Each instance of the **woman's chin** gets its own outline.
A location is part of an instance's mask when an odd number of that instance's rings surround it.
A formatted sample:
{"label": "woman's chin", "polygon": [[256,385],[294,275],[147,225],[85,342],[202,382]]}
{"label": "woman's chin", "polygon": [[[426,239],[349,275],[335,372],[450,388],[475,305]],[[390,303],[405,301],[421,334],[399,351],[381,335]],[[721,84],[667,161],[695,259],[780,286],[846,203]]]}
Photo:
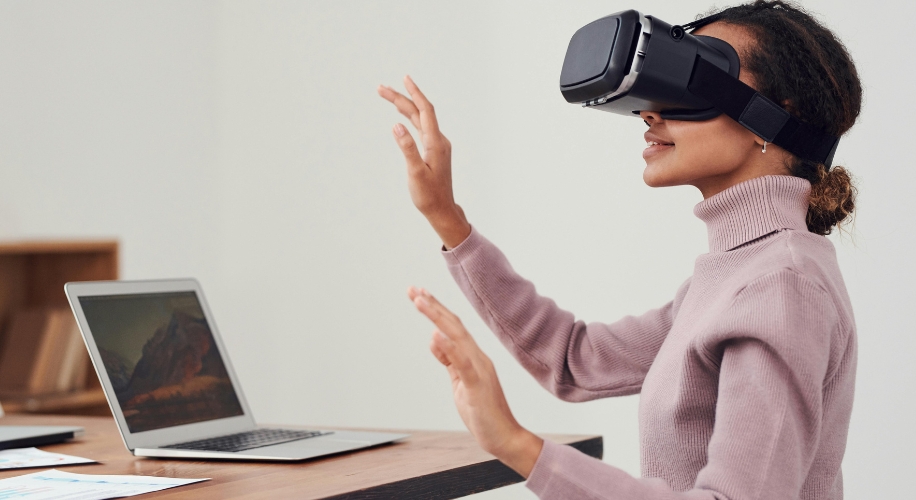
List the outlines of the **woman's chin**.
{"label": "woman's chin", "polygon": [[672,175],[671,169],[667,169],[662,165],[657,162],[648,162],[643,174],[643,179],[646,185],[650,187],[663,187],[679,185],[683,183],[678,181],[677,176]]}

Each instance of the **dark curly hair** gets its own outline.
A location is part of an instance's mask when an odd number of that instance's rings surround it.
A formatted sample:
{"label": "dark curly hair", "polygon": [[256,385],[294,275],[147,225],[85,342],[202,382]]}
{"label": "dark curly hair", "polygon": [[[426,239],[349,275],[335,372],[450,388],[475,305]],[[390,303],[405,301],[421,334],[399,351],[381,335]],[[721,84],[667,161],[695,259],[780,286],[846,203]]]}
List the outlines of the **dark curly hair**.
{"label": "dark curly hair", "polygon": [[[708,13],[716,16],[716,21],[743,27],[753,34],[756,42],[742,58],[742,67],[754,75],[760,93],[777,103],[781,103],[788,111],[804,121],[839,137],[851,128],[859,115],[862,101],[862,87],[854,64],[845,46],[833,33],[796,3],[780,0],[757,0],[749,3]],[[795,157],[788,167],[792,175],[809,180],[812,186],[807,217],[808,230],[825,236],[851,215],[855,207],[856,189],[847,169],[837,166],[827,169],[824,165]]]}

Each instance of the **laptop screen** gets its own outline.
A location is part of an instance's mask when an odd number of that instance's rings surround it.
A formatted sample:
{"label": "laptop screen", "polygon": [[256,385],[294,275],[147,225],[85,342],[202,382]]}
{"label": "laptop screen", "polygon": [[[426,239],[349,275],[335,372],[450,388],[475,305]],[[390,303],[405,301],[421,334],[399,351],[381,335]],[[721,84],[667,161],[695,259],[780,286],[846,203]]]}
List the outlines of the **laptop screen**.
{"label": "laptop screen", "polygon": [[242,408],[195,292],[179,292],[79,297],[80,304],[95,341],[130,432],[134,433],[242,415]]}

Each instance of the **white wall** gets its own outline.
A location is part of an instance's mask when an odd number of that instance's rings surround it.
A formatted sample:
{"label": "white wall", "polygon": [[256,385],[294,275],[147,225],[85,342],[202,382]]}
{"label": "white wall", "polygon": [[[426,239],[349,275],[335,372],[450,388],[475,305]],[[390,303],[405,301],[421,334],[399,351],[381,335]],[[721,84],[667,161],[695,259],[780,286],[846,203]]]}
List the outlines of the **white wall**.
{"label": "white wall", "polygon": [[[392,124],[403,119],[374,93],[377,83],[396,85],[408,71],[435,102],[443,129],[453,142],[457,197],[474,224],[508,254],[516,268],[562,305],[588,320],[610,320],[662,304],[691,272],[694,256],[706,251],[705,228],[690,212],[700,197],[692,188],[652,190],[641,184],[641,123],[565,104],[555,86],[567,41],[577,27],[613,11],[636,7],[670,21],[687,21],[711,6],[702,1],[576,2],[433,2],[416,0],[377,2],[0,2],[0,238],[118,236],[123,244],[123,277],[131,279],[193,275],[202,280],[255,414],[262,422],[460,429],[445,374],[426,350],[431,326],[414,312],[403,291],[411,284],[427,286],[460,314],[495,362],[518,420],[536,431],[603,434],[606,460],[638,474],[636,398],[570,404],[556,401],[519,368],[477,318],[447,274],[435,236],[409,202],[402,159],[389,134]],[[910,20],[916,13],[911,3],[876,2],[868,16],[859,2],[805,1],[845,40],[860,68],[868,99],[860,123],[842,143],[836,158],[860,177],[860,211],[853,238],[834,238],[857,313],[861,347],[857,397],[845,466],[847,498],[899,496],[910,489],[905,467],[916,442],[912,352],[916,344],[905,314],[916,300],[913,225],[907,204],[916,176],[904,159],[916,103],[910,91],[913,69],[898,59],[910,33],[887,30],[885,16]],[[526,490],[517,486],[482,495],[489,498],[525,498]]]}
{"label": "white wall", "polygon": [[221,215],[213,179],[218,170],[217,102],[218,18],[214,5],[179,2],[141,3],[105,2],[0,2],[0,235],[6,238],[100,236],[121,238],[125,276],[192,274],[211,276],[219,273],[212,256],[220,252],[216,236]]}

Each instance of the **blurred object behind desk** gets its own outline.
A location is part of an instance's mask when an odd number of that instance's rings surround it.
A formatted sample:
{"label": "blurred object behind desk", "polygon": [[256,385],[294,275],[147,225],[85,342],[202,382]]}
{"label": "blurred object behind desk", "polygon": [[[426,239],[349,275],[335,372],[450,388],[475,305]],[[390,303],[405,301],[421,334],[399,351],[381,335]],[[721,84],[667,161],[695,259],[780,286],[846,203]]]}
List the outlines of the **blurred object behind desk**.
{"label": "blurred object behind desk", "polygon": [[[341,499],[451,499],[523,481],[522,477],[480,449],[473,437],[467,432],[423,431],[406,430],[412,435],[403,441],[366,450],[295,463],[177,460],[151,459],[135,457],[127,450],[111,417],[41,415],[8,415],[0,420],[4,425],[73,425],[85,427],[85,435],[70,442],[40,447],[47,451],[95,459],[99,464],[59,467],[65,471],[84,474],[127,474],[187,478],[212,478],[209,481],[144,495],[144,498],[194,499],[253,498]],[[603,452],[602,436],[548,435],[544,438],[571,445],[592,456],[600,458]],[[0,479],[37,471],[37,470],[0,470]]]}

